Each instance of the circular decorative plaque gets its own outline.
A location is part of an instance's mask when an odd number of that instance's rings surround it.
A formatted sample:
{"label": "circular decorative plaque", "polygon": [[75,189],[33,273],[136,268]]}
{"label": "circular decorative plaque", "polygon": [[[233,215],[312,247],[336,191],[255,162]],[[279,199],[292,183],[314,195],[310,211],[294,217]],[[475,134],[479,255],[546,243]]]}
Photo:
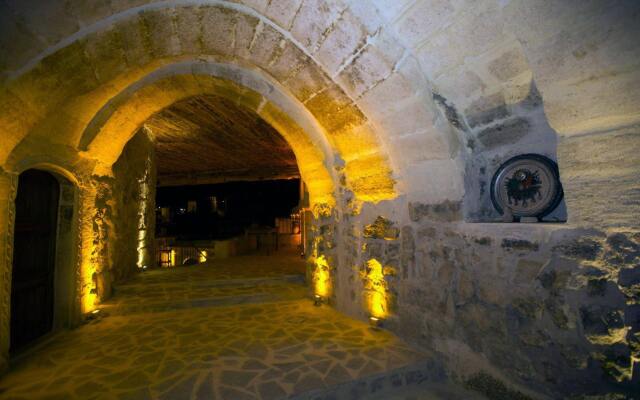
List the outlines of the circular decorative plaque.
{"label": "circular decorative plaque", "polygon": [[563,192],[556,163],[548,158],[537,154],[525,154],[514,157],[503,163],[493,176],[491,187],[491,200],[498,213],[503,214],[507,211],[515,218],[526,217],[536,217],[540,219],[555,209],[563,198]]}

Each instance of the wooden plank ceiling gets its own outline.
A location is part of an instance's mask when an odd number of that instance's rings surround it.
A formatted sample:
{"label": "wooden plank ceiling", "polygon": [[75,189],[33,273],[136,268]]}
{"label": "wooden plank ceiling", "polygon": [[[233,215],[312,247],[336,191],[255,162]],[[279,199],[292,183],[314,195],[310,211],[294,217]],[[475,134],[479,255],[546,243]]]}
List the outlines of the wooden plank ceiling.
{"label": "wooden plank ceiling", "polygon": [[249,180],[293,178],[299,177],[295,155],[288,144],[279,133],[254,112],[221,97],[209,96],[198,96],[178,102],[151,117],[144,125],[156,138],[156,150],[159,182],[183,181],[187,176],[203,182],[208,179],[213,181],[236,180]]}

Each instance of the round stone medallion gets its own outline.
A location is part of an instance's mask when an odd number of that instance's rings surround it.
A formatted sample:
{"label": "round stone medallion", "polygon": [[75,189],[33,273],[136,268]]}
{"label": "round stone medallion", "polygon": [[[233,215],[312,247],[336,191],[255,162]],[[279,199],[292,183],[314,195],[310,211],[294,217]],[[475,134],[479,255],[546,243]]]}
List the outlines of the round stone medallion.
{"label": "round stone medallion", "polygon": [[493,176],[491,187],[491,197],[493,205],[501,215],[508,211],[514,218],[529,217],[536,217],[540,219],[554,210],[562,199],[563,192],[556,163],[548,158],[537,154],[525,154],[514,157],[503,163]]}

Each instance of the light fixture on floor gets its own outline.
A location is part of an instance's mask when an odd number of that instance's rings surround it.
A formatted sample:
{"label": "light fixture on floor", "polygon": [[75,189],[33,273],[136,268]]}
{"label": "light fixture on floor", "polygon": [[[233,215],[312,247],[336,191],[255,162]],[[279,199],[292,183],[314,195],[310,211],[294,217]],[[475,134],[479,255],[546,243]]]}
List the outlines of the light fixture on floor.
{"label": "light fixture on floor", "polygon": [[101,310],[102,309],[95,309],[86,313],[84,316],[84,321],[89,322],[100,319],[104,316]]}
{"label": "light fixture on floor", "polygon": [[323,301],[322,295],[316,294],[314,296],[314,305],[319,307],[320,306],[322,305]]}
{"label": "light fixture on floor", "polygon": [[378,328],[382,327],[383,323],[384,320],[381,318],[373,316],[370,316],[369,319],[369,323],[372,328]]}

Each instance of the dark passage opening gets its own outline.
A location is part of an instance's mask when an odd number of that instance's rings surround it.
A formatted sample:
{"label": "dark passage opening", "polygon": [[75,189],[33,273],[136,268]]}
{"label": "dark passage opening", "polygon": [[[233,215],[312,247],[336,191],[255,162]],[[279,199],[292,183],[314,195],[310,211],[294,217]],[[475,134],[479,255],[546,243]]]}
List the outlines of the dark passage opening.
{"label": "dark passage opening", "polygon": [[215,96],[195,96],[178,102],[151,117],[144,125],[144,132],[153,136],[157,178],[156,203],[156,264],[164,267],[206,263],[237,256],[252,255],[301,254],[301,209],[306,207],[305,195],[295,154],[287,141],[254,110],[228,99]]}
{"label": "dark passage opening", "polygon": [[[300,183],[299,179],[257,182],[234,182],[212,185],[207,185],[172,187],[160,187],[157,191],[157,237],[171,236],[186,240],[208,239],[223,240],[244,234],[246,230],[253,227],[276,228],[277,222],[289,219],[296,213],[300,198]],[[282,231],[288,227],[281,227]]]}
{"label": "dark passage opening", "polygon": [[11,317],[10,348],[12,352],[18,351],[50,331],[53,323],[54,301],[54,277],[58,206],[60,188],[57,179],[49,173],[36,170],[28,170],[20,175],[16,204],[11,300]]}

